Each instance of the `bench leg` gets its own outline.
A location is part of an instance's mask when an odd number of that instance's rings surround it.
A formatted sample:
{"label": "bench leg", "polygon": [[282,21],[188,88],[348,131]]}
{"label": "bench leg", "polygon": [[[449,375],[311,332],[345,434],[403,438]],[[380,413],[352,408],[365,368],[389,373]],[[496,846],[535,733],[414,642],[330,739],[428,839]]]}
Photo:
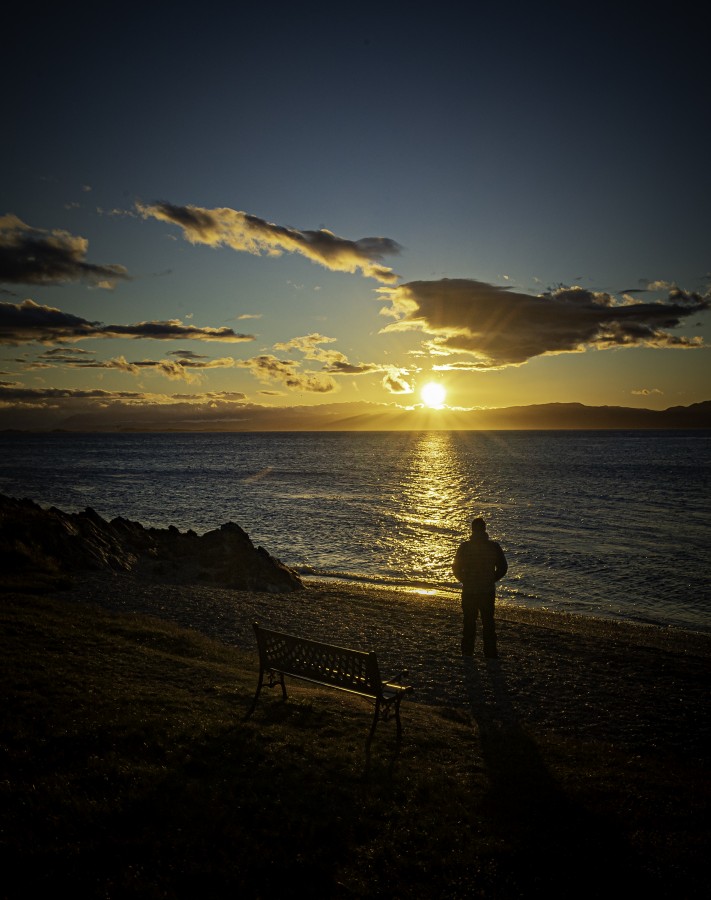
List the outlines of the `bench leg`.
{"label": "bench leg", "polygon": [[368,745],[370,745],[376,729],[380,712],[380,700],[376,698],[375,709],[372,724],[366,743]]}
{"label": "bench leg", "polygon": [[269,686],[272,687],[277,685],[277,684],[281,686],[282,692],[282,698],[285,702],[287,699],[287,692],[285,682],[285,677],[283,673],[279,672],[276,678],[274,678],[274,673],[270,671],[270,679]]}
{"label": "bench leg", "polygon": [[[287,697],[287,692],[283,673],[276,673],[276,678],[274,672],[270,670],[268,686],[273,687],[278,685],[281,687],[283,700],[286,701]],[[245,719],[249,718],[253,713],[256,707],[259,696],[264,683],[264,669],[260,669],[258,684],[255,695],[250,708],[245,716]]]}
{"label": "bench leg", "polygon": [[400,716],[400,708],[401,696],[398,696],[395,702],[395,713],[397,732],[397,742],[399,743],[401,740],[401,736],[402,732]]}
{"label": "bench leg", "polygon": [[260,668],[257,689],[250,708],[246,714],[245,719],[248,719],[253,713],[256,707],[259,695],[261,691],[263,684],[264,672],[262,668]]}
{"label": "bench leg", "polygon": [[402,730],[400,715],[400,705],[402,698],[400,694],[397,698],[387,703],[383,707],[380,699],[376,699],[375,711],[367,743],[369,745],[375,733],[379,717],[382,716],[383,719],[389,718],[392,706],[394,708],[394,712],[396,724],[396,739],[398,744],[401,742]]}

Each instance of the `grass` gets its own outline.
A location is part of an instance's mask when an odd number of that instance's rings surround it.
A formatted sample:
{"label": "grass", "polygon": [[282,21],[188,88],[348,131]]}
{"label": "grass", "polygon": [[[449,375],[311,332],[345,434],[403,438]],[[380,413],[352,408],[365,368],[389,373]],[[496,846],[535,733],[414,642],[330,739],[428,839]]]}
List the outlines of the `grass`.
{"label": "grass", "polygon": [[667,757],[653,748],[633,755],[608,744],[565,739],[552,733],[530,733],[496,715],[472,717],[467,711],[403,703],[404,738],[398,752],[392,721],[378,725],[369,760],[364,749],[372,710],[363,699],[293,684],[287,704],[266,689],[251,720],[243,721],[256,685],[256,657],[155,619],[118,615],[61,601],[61,595],[1,595],[2,641],[0,753],[0,859],[4,898],[64,893],[77,898],[282,897],[306,893],[313,898],[566,897],[601,897],[627,890],[653,897],[705,897],[704,847],[708,784],[701,764]]}

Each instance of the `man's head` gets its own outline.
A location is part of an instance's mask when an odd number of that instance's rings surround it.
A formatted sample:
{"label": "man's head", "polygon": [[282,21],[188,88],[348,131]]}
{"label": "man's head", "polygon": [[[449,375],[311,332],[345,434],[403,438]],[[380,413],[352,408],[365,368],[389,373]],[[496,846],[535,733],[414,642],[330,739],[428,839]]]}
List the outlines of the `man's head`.
{"label": "man's head", "polygon": [[486,524],[485,520],[481,517],[477,517],[472,520],[471,527],[473,534],[481,534],[485,533],[486,529]]}

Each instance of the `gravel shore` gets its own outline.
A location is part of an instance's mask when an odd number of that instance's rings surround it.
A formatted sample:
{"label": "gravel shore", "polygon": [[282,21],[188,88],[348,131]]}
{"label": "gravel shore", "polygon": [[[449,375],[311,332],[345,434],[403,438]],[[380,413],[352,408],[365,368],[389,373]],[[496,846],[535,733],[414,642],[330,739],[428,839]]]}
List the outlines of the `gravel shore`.
{"label": "gravel shore", "polygon": [[711,635],[647,625],[637,625],[500,604],[497,608],[500,659],[485,662],[478,642],[474,658],[464,661],[459,652],[461,614],[458,598],[365,586],[344,582],[306,581],[306,590],[282,595],[239,591],[202,585],[154,584],[126,575],[90,574],[75,579],[74,587],[61,595],[72,602],[95,603],[116,612],[146,614],[162,618],[256,654],[252,622],[257,621],[272,628],[347,646],[377,651],[383,675],[408,669],[407,681],[415,687],[414,701],[468,710],[476,720],[482,713],[506,723],[597,741],[607,741],[631,751],[648,747],[701,759],[708,753],[711,733],[708,694],[711,654]]}

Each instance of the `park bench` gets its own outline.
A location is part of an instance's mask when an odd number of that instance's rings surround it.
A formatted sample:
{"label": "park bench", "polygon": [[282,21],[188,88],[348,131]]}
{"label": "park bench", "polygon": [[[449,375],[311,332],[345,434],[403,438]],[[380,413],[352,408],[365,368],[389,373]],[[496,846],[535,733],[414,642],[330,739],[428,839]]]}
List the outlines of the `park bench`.
{"label": "park bench", "polygon": [[283,700],[287,699],[285,676],[340,690],[368,698],[376,703],[368,743],[373,738],[379,718],[386,720],[394,712],[397,728],[397,741],[401,738],[400,704],[403,697],[413,691],[413,687],[399,683],[406,671],[389,678],[381,678],[376,653],[341,647],[263,628],[257,623],[253,623],[258,647],[260,671],[256,693],[247,717],[253,713],[267,674],[269,687],[281,686]]}

